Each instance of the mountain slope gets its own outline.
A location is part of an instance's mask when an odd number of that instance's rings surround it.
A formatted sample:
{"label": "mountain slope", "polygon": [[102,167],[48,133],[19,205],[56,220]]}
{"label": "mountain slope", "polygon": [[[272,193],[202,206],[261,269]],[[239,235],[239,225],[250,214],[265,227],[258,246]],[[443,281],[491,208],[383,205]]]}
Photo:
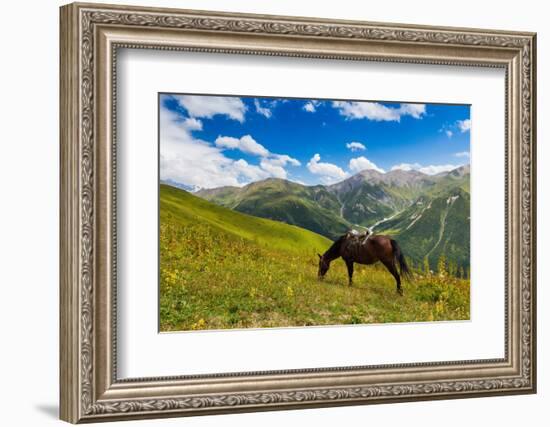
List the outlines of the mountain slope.
{"label": "mountain slope", "polygon": [[329,237],[334,238],[350,227],[358,225],[368,227],[410,206],[419,196],[432,189],[437,189],[439,181],[453,181],[444,175],[434,177],[415,170],[410,171],[396,170],[384,174],[374,170],[365,170],[341,182],[328,186],[307,186],[281,179],[272,178],[250,184],[243,187],[225,187],[201,190],[195,193],[202,198],[235,210],[300,226]]}
{"label": "mountain slope", "polygon": [[197,191],[197,195],[212,202],[239,212],[292,224],[304,228],[333,239],[342,234],[351,227],[349,222],[340,217],[340,204],[336,196],[322,186],[316,186],[310,187],[280,179],[268,179],[250,184],[242,188],[232,187],[224,187],[216,189]]}
{"label": "mountain slope", "polygon": [[420,197],[414,204],[391,219],[383,222],[376,227],[376,232],[382,233],[386,232],[395,235],[406,254],[417,263],[421,263],[426,256],[430,266],[434,270],[440,256],[444,256],[458,266],[465,269],[469,267],[470,263],[470,194],[459,187],[455,187],[434,197],[424,196]]}
{"label": "mountain slope", "polygon": [[342,212],[345,219],[355,224],[369,226],[407,207],[418,197],[430,188],[434,186],[437,180],[427,175],[417,171],[394,170],[384,174],[374,170],[365,170],[339,183],[329,186],[328,190],[335,194],[343,205]]}
{"label": "mountain slope", "polygon": [[184,225],[199,222],[221,232],[251,241],[257,244],[293,252],[314,251],[324,251],[331,243],[328,239],[316,233],[291,225],[243,214],[214,204],[193,195],[183,190],[160,184],[160,206],[161,224],[167,222],[174,222]]}
{"label": "mountain slope", "polygon": [[460,188],[469,193],[470,191],[470,165],[465,165],[451,171],[442,173],[435,176],[436,180],[435,184],[428,190],[428,194],[433,195],[443,194],[446,192],[451,191],[455,188]]}

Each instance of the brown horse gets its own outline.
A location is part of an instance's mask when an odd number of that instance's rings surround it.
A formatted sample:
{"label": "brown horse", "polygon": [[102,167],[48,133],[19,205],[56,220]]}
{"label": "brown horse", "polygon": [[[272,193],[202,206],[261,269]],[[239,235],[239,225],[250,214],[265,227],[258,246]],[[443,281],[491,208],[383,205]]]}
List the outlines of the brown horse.
{"label": "brown horse", "polygon": [[349,232],[335,241],[331,247],[322,255],[318,254],[319,260],[318,278],[322,279],[328,271],[331,262],[337,258],[342,257],[346,264],[348,272],[349,284],[351,287],[354,267],[354,263],[369,265],[381,261],[395,279],[397,286],[397,291],[400,295],[404,295],[401,286],[401,276],[410,280],[412,275],[407,265],[403,254],[397,242],[388,236],[382,235],[363,235],[359,236],[356,234]]}

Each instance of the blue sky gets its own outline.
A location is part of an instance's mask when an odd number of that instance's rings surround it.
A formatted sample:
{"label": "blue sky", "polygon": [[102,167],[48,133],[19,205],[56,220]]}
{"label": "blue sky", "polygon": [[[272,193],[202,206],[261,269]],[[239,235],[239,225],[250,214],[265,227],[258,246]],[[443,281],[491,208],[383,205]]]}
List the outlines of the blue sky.
{"label": "blue sky", "polygon": [[218,187],[225,185],[242,185],[271,177],[283,178],[309,185],[336,183],[364,169],[375,169],[383,173],[396,169],[415,169],[430,174],[452,169],[469,162],[470,142],[470,107],[466,105],[418,104],[369,101],[346,101],[195,95],[161,94],[159,98],[160,136],[160,178],[183,184],[193,189]]}

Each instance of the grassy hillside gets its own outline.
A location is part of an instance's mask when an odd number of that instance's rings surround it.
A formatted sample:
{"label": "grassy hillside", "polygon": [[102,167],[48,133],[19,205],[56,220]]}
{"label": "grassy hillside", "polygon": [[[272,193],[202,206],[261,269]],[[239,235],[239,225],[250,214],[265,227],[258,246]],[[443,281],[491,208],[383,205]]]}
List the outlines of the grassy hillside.
{"label": "grassy hillside", "polygon": [[220,237],[235,239],[242,238],[253,242],[258,246],[264,246],[274,249],[280,249],[291,252],[319,251],[331,243],[328,239],[313,232],[291,225],[243,214],[212,204],[185,191],[161,184],[160,193],[160,213],[161,223],[173,223],[183,225],[199,223],[210,228],[214,232],[221,232]]}
{"label": "grassy hillside", "polygon": [[393,279],[381,266],[356,266],[355,283],[353,287],[347,286],[347,276],[343,261],[338,260],[333,263],[325,281],[317,281],[317,252],[323,252],[332,244],[329,240],[310,231],[278,222],[250,216],[218,206],[181,190],[161,185],[160,192],[160,319],[161,331],[341,324],[400,322],[463,319],[469,319],[469,281],[449,277],[443,271],[441,275],[417,275],[414,283],[404,283],[405,296],[397,296]]}

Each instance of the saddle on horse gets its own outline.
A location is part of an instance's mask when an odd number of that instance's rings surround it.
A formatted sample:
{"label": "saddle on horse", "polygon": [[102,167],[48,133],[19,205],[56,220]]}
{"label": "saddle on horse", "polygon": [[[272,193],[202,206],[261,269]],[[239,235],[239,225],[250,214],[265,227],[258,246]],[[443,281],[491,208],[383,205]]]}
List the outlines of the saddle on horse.
{"label": "saddle on horse", "polygon": [[371,234],[370,230],[367,229],[363,232],[353,229],[352,229],[347,232],[347,237],[350,239],[354,239],[361,243],[362,244],[366,244],[366,243],[368,239]]}

